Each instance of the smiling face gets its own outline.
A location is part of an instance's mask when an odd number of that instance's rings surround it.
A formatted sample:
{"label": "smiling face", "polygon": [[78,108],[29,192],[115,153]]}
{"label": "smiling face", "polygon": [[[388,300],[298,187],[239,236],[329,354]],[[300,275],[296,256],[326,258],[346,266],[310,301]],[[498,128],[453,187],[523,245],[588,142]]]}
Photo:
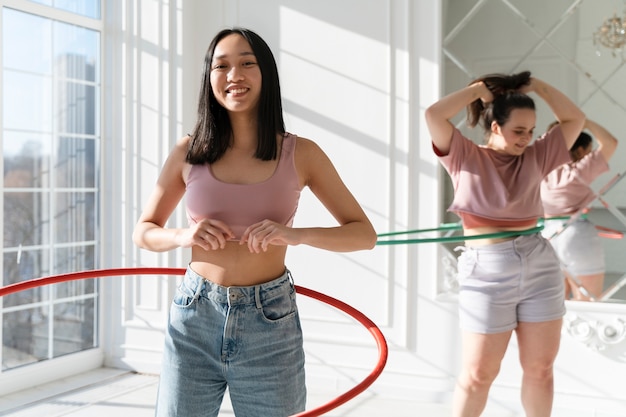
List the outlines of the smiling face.
{"label": "smiling face", "polygon": [[211,65],[210,82],[213,93],[218,103],[230,112],[247,112],[251,115],[255,115],[261,92],[262,78],[260,69],[252,49],[248,42],[240,34],[231,34],[219,41],[215,48]]}
{"label": "smiling face", "polygon": [[498,152],[513,155],[521,155],[532,140],[535,128],[536,116],[535,110],[526,108],[518,108],[511,111],[509,119],[501,127],[495,120],[491,125],[491,134],[487,146],[492,149]]}

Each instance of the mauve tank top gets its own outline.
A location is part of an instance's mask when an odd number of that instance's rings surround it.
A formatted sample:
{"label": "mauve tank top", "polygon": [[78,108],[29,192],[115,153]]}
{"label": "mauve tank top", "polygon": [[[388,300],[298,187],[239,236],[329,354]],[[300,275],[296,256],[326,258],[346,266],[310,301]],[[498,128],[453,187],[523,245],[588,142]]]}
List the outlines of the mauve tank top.
{"label": "mauve tank top", "polygon": [[211,170],[210,164],[193,165],[189,173],[186,186],[186,208],[188,221],[190,225],[205,218],[223,221],[232,229],[236,239],[240,239],[247,227],[263,220],[268,219],[287,226],[291,226],[297,209],[301,190],[295,166],[294,157],[296,141],[296,136],[286,132],[282,142],[282,148],[278,163],[274,172],[270,178],[262,182],[250,184],[237,184],[222,182],[214,177]]}

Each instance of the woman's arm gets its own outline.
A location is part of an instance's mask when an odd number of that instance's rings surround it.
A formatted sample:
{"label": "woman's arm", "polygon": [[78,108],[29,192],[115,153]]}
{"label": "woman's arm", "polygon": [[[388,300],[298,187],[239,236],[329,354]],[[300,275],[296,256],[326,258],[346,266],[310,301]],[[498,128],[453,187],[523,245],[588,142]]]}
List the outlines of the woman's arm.
{"label": "woman's arm", "polygon": [[142,248],[157,252],[162,252],[182,247],[200,246],[206,250],[224,248],[227,239],[232,233],[224,223],[213,220],[203,220],[189,228],[166,228],[165,226],[169,218],[183,197],[186,188],[183,177],[183,170],[186,165],[185,160],[189,137],[183,137],[176,145],[165,162],[155,186],[133,231],[133,240],[136,245]]}
{"label": "woman's arm", "polygon": [[477,100],[481,100],[486,103],[493,100],[493,95],[483,82],[476,82],[462,89],[452,93],[442,98],[426,109],[425,116],[426,122],[431,135],[431,140],[438,150],[443,154],[447,154],[450,148],[454,126],[449,120],[464,109],[471,103]]}
{"label": "woman's arm", "polygon": [[586,119],[585,128],[589,130],[593,136],[599,143],[598,149],[607,162],[611,158],[615,151],[617,147],[618,143],[617,139],[609,132],[603,127],[592,120]]}
{"label": "woman's arm", "polygon": [[524,93],[534,92],[541,98],[542,98],[551,109],[559,123],[568,149],[572,147],[578,137],[584,126],[585,120],[585,114],[579,109],[577,105],[561,92],[549,84],[536,78],[532,77],[530,83],[519,90]]}

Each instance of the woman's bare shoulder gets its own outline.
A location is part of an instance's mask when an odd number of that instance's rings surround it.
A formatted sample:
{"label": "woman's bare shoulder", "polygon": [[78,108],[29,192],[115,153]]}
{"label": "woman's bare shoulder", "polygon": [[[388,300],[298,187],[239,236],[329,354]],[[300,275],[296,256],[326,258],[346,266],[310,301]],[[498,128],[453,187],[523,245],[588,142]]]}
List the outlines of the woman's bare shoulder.
{"label": "woman's bare shoulder", "polygon": [[184,149],[185,149],[185,152],[189,146],[189,144],[191,141],[191,136],[188,134],[178,139],[176,143],[176,147],[180,147]]}
{"label": "woman's bare shoulder", "polygon": [[296,136],[296,152],[303,154],[309,155],[313,153],[320,152],[321,150],[320,146],[313,140],[305,137]]}

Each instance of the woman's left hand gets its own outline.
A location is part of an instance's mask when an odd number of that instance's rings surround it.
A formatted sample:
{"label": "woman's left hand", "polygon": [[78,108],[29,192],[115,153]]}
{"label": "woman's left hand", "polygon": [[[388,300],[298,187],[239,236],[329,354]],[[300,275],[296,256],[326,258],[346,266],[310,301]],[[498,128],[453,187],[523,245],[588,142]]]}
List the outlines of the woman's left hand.
{"label": "woman's left hand", "polygon": [[296,234],[294,229],[269,220],[265,220],[249,226],[241,237],[240,244],[247,244],[251,253],[257,253],[266,252],[270,245],[287,246],[285,245],[296,245],[300,243],[296,238]]}
{"label": "woman's left hand", "polygon": [[529,82],[526,84],[520,86],[517,90],[520,93],[525,94],[529,94],[529,93],[534,91],[535,85],[534,78],[530,76]]}

